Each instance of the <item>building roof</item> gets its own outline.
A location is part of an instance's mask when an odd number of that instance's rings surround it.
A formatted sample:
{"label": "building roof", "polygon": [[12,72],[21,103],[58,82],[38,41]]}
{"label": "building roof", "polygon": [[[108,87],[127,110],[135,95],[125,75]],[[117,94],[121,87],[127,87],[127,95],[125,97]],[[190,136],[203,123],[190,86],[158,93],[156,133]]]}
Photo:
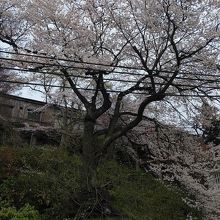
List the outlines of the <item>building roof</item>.
{"label": "building roof", "polygon": [[21,101],[29,102],[32,103],[42,105],[48,104],[45,102],[32,99],[25,98],[18,96],[8,94],[0,93],[0,97],[3,97],[16,100]]}

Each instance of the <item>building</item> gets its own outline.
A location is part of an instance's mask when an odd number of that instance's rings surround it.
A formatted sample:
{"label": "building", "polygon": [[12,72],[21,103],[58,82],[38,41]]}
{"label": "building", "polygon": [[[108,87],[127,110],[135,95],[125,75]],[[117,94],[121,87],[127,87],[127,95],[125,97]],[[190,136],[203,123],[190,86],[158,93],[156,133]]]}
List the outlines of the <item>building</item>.
{"label": "building", "polygon": [[21,125],[26,123],[26,125],[33,126],[38,125],[46,126],[50,126],[54,127],[55,125],[56,120],[55,120],[58,113],[60,109],[55,105],[48,105],[47,103],[20,97],[6,94],[0,94],[0,115],[5,119],[15,124],[20,124],[20,127]]}
{"label": "building", "polygon": [[[8,139],[8,134],[4,131],[6,127],[6,122],[20,133],[20,135],[25,142],[32,145],[39,144],[58,144],[60,139],[62,135],[62,131],[69,129],[74,129],[78,131],[82,124],[77,121],[77,123],[73,124],[76,120],[80,118],[78,110],[73,108],[67,108],[53,104],[49,104],[44,102],[39,101],[6,94],[0,94],[0,121],[2,125],[0,131],[0,143],[5,143],[5,140]],[[71,124],[72,128],[69,128]]]}

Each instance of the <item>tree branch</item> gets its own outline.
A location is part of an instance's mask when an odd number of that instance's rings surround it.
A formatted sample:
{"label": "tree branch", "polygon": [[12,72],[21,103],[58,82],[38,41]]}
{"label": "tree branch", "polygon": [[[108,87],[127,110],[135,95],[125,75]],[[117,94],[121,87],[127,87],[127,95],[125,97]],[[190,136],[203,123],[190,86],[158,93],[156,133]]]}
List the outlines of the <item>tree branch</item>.
{"label": "tree branch", "polygon": [[61,73],[62,71],[65,77],[68,81],[71,87],[77,96],[84,105],[87,109],[90,105],[91,105],[88,101],[79,91],[76,87],[76,86],[69,75],[66,69],[61,69]]}

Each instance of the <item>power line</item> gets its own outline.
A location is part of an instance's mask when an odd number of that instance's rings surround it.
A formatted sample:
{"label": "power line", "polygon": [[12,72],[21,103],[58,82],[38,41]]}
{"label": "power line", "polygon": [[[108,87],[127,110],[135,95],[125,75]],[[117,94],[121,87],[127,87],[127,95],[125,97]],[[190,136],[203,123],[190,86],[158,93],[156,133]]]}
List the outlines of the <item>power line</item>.
{"label": "power line", "polygon": [[[0,60],[6,60],[20,62],[24,62],[34,64],[41,64],[46,65],[50,67],[50,66],[54,66],[54,65],[60,68],[60,67],[64,67],[76,69],[93,70],[95,71],[95,69],[80,67],[75,67],[63,66],[59,64],[49,64],[40,62],[32,61],[20,60],[8,58],[4,58],[0,57]],[[211,79],[192,78],[178,77],[178,76],[174,78],[176,79],[185,80],[202,81],[204,81],[212,83],[216,82],[220,82],[220,80],[216,79],[215,80]],[[146,78],[150,78],[150,76],[146,76],[145,74],[132,73],[122,72],[121,71],[117,72],[114,71],[113,73],[125,74],[135,76],[145,76]],[[23,70],[28,72],[28,70],[31,72],[41,72],[30,68],[30,69],[25,70]],[[155,74],[155,75],[152,76],[155,77],[161,78],[160,76]],[[69,74],[71,75],[69,76],[80,77],[79,75],[73,75]],[[87,76],[83,77],[89,79],[89,77]],[[57,74],[59,73],[55,74],[58,75],[62,76],[62,74]],[[117,80],[118,82],[121,81],[121,82],[124,80]],[[43,72],[41,73],[47,74],[49,74],[45,72]],[[3,67],[0,68],[4,69],[5,68]],[[5,67],[6,68],[10,69],[9,68],[9,67]],[[13,70],[17,70],[16,68]],[[217,77],[216,74],[215,77]],[[131,80],[130,82],[132,82]]]}
{"label": "power line", "polygon": [[[19,84],[29,85],[36,86],[40,86],[56,88],[60,88],[73,89],[69,86],[64,86],[56,85],[52,85],[40,83],[36,83],[26,82],[20,81],[4,80],[0,80],[0,82],[6,83]],[[85,88],[78,87],[76,88],[80,90],[91,91],[96,91],[95,89]],[[108,92],[118,93],[122,91],[119,90],[105,90]],[[138,94],[146,94],[144,93],[135,93]],[[135,94],[134,92],[133,94]]]}
{"label": "power line", "polygon": [[[22,60],[7,58],[0,57],[0,59],[5,60],[7,60],[19,62],[34,63],[41,64],[49,66],[54,66],[54,65],[59,67],[66,67],[71,68],[68,66],[63,66],[59,64],[50,64],[39,62],[32,61]],[[202,81],[208,83],[213,83],[217,81],[218,80],[202,79],[197,79],[199,78],[194,79],[192,78],[176,77],[176,79],[189,80],[197,80]],[[194,88],[197,86],[193,85],[175,84],[171,86],[186,86]],[[74,76],[76,77],[80,77],[86,79],[92,79],[88,77],[90,76]],[[217,89],[219,88],[217,87],[202,87],[204,88]],[[114,79],[115,81],[120,82],[124,82],[124,80],[116,79]],[[160,85],[164,85],[166,84],[160,83],[156,83],[155,84]],[[80,69],[82,67],[73,67],[76,69]],[[113,79],[112,79],[108,79],[106,80],[113,81]],[[47,74],[46,72],[42,72],[43,74]],[[54,73],[54,75],[58,75],[58,73]],[[160,76],[154,75],[155,77],[159,77]],[[143,76],[145,75],[143,74],[138,74]],[[27,70],[23,70],[27,72],[29,71]],[[38,72],[34,70],[33,70],[33,72]],[[145,77],[149,77],[151,76],[147,76]],[[137,82],[133,82],[131,83],[135,83]],[[17,70],[16,67],[15,70]],[[59,73],[60,77],[62,74],[60,75]],[[128,83],[128,81],[125,82]],[[84,69],[86,69],[85,67]],[[189,88],[188,90],[190,90]],[[30,69],[29,70],[30,72]]]}
{"label": "power line", "polygon": [[[49,75],[62,76],[64,77],[64,75],[59,73],[52,72],[48,72],[31,69],[26,69],[7,67],[0,67],[3,69],[25,72],[29,73],[30,72],[45,74]],[[103,80],[107,81],[125,83],[137,83],[137,81],[131,80],[127,80],[111,78],[106,78]],[[181,84],[175,83],[176,84],[170,86],[174,86],[189,87],[193,88],[198,87],[198,85],[186,84]],[[88,76],[76,75],[70,74],[70,76],[76,77],[84,79],[94,79],[90,76]],[[196,80],[206,82],[206,84],[211,83],[220,82],[220,80],[211,80],[195,79]],[[220,89],[220,87],[216,86],[218,87],[210,86],[206,86],[200,85],[201,88],[210,89]],[[163,86],[166,85],[165,83],[155,82],[155,85],[159,85]],[[142,82],[147,85],[151,85],[151,83],[149,82]],[[189,77],[189,79],[185,78],[182,78],[180,79],[191,80]]]}
{"label": "power line", "polygon": [[[23,56],[40,58],[53,60],[56,61],[63,61],[72,62],[78,64],[83,64],[90,65],[107,67],[114,68],[119,68],[133,70],[140,70],[145,71],[147,70],[142,67],[135,67],[119,65],[114,66],[107,64],[98,63],[88,62],[78,61],[70,59],[59,58],[55,57],[51,57],[44,55],[45,56],[41,55],[32,54],[18,53],[0,50],[0,53],[2,53],[16,55]],[[174,71],[164,70],[150,70],[153,72],[159,73],[157,72],[166,73],[175,73]],[[74,68],[90,70],[98,70],[88,67],[71,67],[69,68]],[[194,75],[196,74],[192,72],[183,71],[185,72],[179,71],[179,74],[183,74]],[[114,73],[120,73],[136,75],[146,75],[144,74],[130,73],[124,72],[120,72],[114,71]],[[64,67],[66,66],[59,64],[51,64],[54,66],[60,66]],[[207,76],[216,77],[217,77],[217,75],[210,74]],[[20,62],[25,62],[25,60],[20,60]],[[45,63],[43,63],[47,65],[49,64]],[[110,72],[112,71],[108,71],[106,72]],[[42,64],[40,63],[39,63],[37,64]],[[70,67],[68,66],[67,66],[66,67]],[[1,60],[1,56],[0,58]]]}
{"label": "power line", "polygon": [[[25,69],[9,67],[1,67],[1,69],[11,70],[24,72],[28,72],[39,73],[48,75],[63,76],[64,76],[64,74],[52,72],[41,71],[32,69]],[[137,81],[131,80],[124,80],[112,78],[113,79],[109,78],[105,78],[104,80],[119,82],[134,83],[138,82]],[[90,76],[85,76],[72,74],[68,74],[70,75],[68,76],[75,77],[86,79],[94,79]]]}
{"label": "power line", "polygon": [[[19,81],[5,80],[0,80],[0,82],[7,83],[26,85],[35,86],[39,86],[43,87],[47,86],[53,88],[60,88],[73,89],[69,86],[51,85],[40,83],[35,83]],[[203,97],[216,98],[220,98],[220,95],[211,95],[187,94],[181,94],[169,93],[165,93],[165,96],[178,97]],[[85,88],[77,87],[77,89],[85,91],[96,91],[96,89]],[[141,92],[132,92],[133,95],[151,95]],[[123,92],[120,90],[106,90],[107,92],[118,93]]]}
{"label": "power line", "polygon": [[[98,70],[90,67],[79,67],[66,65],[56,64],[52,64],[41,62],[25,60],[17,59],[8,58],[4,57],[0,57],[0,60],[4,60],[24,63],[37,64],[44,65],[44,67],[53,67],[55,66],[61,68],[74,69],[79,70],[96,71]],[[114,70],[112,73],[115,73],[123,75],[141,76],[145,76],[145,74],[143,74],[132,72],[116,71]],[[107,72],[106,75],[112,71],[105,71]]]}
{"label": "power line", "polygon": [[132,67],[120,65],[114,66],[108,64],[104,64],[91,62],[77,61],[78,60],[67,59],[54,57],[50,57],[45,55],[39,55],[31,54],[19,53],[4,51],[0,50],[0,53],[11,54],[15,55],[26,56],[40,58],[49,59],[59,61],[64,61],[71,62],[79,64],[83,64],[90,65],[99,66],[115,68],[129,69],[136,70],[145,70],[144,68],[138,67]]}

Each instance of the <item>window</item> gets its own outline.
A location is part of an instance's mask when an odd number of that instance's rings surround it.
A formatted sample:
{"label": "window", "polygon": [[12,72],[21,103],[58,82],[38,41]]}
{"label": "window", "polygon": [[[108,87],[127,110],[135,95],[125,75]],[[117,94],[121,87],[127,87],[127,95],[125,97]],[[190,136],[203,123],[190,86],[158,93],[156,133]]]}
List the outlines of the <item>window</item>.
{"label": "window", "polygon": [[6,118],[11,118],[12,116],[12,114],[13,106],[8,105],[4,104],[0,104],[0,115],[1,115]]}
{"label": "window", "polygon": [[31,109],[28,109],[28,119],[32,121],[38,121],[39,123],[40,119],[41,112],[38,112]]}

